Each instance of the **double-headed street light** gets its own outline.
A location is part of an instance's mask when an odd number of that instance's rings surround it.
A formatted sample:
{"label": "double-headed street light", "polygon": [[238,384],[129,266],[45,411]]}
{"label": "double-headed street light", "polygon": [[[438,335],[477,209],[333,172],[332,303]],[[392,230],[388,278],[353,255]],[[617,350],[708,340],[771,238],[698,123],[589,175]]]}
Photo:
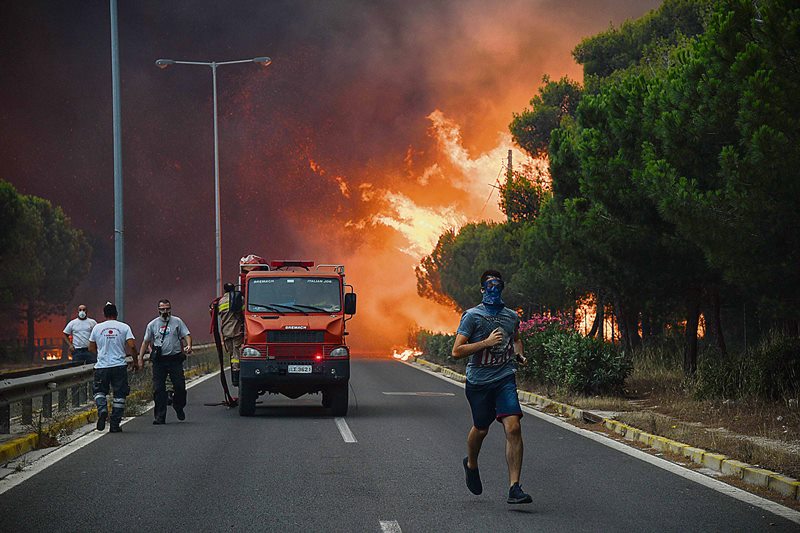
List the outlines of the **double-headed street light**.
{"label": "double-headed street light", "polygon": [[221,262],[221,238],[220,215],[220,193],[219,170],[218,139],[217,96],[217,87],[216,76],[217,66],[244,63],[255,63],[265,67],[271,64],[271,59],[267,57],[257,57],[250,59],[216,62],[188,61],[165,59],[158,59],[155,63],[160,69],[165,69],[171,65],[179,64],[184,65],[198,65],[210,67],[212,72],[213,94],[214,147],[215,183],[215,220],[216,250],[216,296],[222,295]]}

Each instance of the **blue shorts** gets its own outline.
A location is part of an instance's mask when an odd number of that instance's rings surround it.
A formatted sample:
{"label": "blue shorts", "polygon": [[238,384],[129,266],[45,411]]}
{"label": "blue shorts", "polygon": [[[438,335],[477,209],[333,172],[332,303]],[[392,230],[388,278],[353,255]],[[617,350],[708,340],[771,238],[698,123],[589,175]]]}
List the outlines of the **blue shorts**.
{"label": "blue shorts", "polygon": [[466,383],[465,390],[471,409],[474,426],[479,429],[488,429],[493,420],[501,421],[503,417],[514,415],[522,417],[523,415],[517,394],[515,375],[511,374],[505,378],[487,384],[477,385]]}

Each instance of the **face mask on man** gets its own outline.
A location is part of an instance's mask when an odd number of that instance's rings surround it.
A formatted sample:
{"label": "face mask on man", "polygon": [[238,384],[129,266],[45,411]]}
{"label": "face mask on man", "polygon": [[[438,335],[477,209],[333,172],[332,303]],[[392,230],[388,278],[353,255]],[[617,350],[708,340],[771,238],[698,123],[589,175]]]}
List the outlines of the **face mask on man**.
{"label": "face mask on man", "polygon": [[87,315],[86,311],[84,310],[80,310],[78,313],[78,318],[82,320],[86,319]]}
{"label": "face mask on man", "polygon": [[483,293],[482,302],[487,305],[504,305],[502,298],[502,292],[504,288],[504,281],[495,278],[486,280],[482,285]]}
{"label": "face mask on man", "polygon": [[163,309],[159,308],[159,312],[161,317],[164,321],[167,321],[171,315],[171,309]]}

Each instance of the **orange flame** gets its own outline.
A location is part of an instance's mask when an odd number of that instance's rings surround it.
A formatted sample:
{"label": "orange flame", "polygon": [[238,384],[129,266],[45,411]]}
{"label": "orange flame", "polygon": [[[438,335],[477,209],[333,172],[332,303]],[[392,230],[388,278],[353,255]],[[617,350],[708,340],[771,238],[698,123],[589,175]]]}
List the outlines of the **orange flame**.
{"label": "orange flame", "polygon": [[[411,147],[407,149],[400,168],[383,170],[380,175],[361,174],[356,169],[353,176],[338,176],[347,188],[339,187],[348,202],[341,204],[354,213],[336,230],[320,219],[314,245],[327,254],[335,248],[332,244],[337,236],[341,245],[337,259],[347,265],[348,278],[360,294],[359,301],[362,310],[352,325],[353,331],[352,341],[359,350],[375,350],[404,341],[410,329],[421,328],[437,331],[453,331],[458,323],[458,315],[453,309],[422,298],[416,294],[415,266],[433,250],[441,234],[449,230],[458,230],[469,222],[484,220],[500,221],[505,218],[498,206],[496,188],[505,177],[508,149],[514,150],[514,167],[536,164],[514,147],[509,135],[498,133],[495,145],[476,153],[470,153],[463,140],[460,125],[437,109],[428,116],[430,126],[428,133],[434,142],[435,153],[427,153],[428,161],[423,165],[415,166],[414,156],[426,154]],[[313,147],[306,147],[304,155],[312,172],[328,181],[337,173],[324,167],[313,154]],[[404,349],[395,351],[398,359],[416,356]],[[480,297],[476,282],[476,304]],[[308,227],[309,221],[304,218],[302,227]]]}
{"label": "orange flame", "polygon": [[393,351],[392,357],[401,361],[406,361],[412,357],[416,358],[424,353],[421,351],[410,348],[408,348],[399,353],[395,348]]}

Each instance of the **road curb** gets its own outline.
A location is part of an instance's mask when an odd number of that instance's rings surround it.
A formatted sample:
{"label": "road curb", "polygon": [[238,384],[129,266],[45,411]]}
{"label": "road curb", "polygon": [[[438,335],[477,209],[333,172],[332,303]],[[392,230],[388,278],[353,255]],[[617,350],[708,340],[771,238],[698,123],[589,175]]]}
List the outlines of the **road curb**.
{"label": "road curb", "polygon": [[35,449],[38,444],[38,435],[30,434],[25,436],[0,444],[0,464],[4,464],[11,460],[32,450]]}
{"label": "road curb", "polygon": [[42,435],[56,435],[64,430],[73,430],[96,420],[97,416],[97,412],[96,407],[92,409],[75,414],[64,420],[52,424],[44,428],[41,433],[31,433],[4,443],[0,445],[0,464],[6,463],[22,455],[38,448],[40,441]]}
{"label": "road curb", "polygon": [[[800,501],[800,481],[773,471],[756,467],[721,454],[715,453],[661,436],[649,433],[615,420],[601,417],[590,412],[545,397],[528,391],[518,390],[518,398],[523,402],[553,409],[561,414],[574,419],[601,423],[604,427],[628,440],[639,442],[659,451],[664,451],[687,458],[693,462],[705,467],[739,479],[748,484],[768,489],[787,497]],[[456,381],[465,382],[465,376],[441,365],[417,358],[415,362],[435,372],[440,373]]]}
{"label": "road curb", "polygon": [[[39,447],[41,435],[56,435],[64,430],[72,430],[97,420],[97,407],[92,408],[75,414],[65,420],[56,422],[45,427],[40,434],[36,433],[31,433],[0,444],[0,465],[5,464]],[[136,400],[143,400],[148,398],[148,394],[144,391],[135,391],[126,398]],[[193,368],[185,371],[185,378],[191,378],[202,375],[199,368]]]}

